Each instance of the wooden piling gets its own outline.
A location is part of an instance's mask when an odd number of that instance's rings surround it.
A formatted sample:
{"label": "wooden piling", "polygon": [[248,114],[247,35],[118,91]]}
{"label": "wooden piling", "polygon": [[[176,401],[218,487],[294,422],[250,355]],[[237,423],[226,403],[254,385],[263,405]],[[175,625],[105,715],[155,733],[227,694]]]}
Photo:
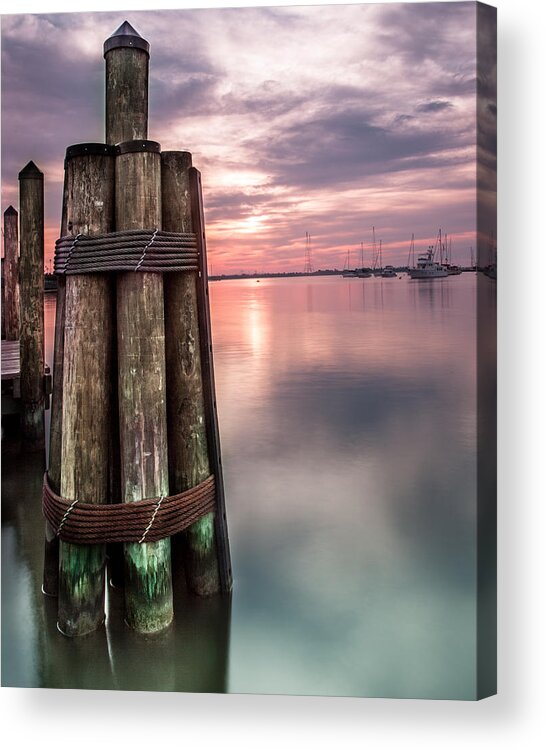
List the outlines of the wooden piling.
{"label": "wooden piling", "polygon": [[19,296],[19,253],[18,230],[18,212],[10,205],[4,213],[4,312],[5,338],[9,341],[15,341],[19,339],[19,307],[20,303]]}
{"label": "wooden piling", "polygon": [[[63,386],[65,307],[65,299],[66,279],[65,275],[57,275],[57,282],[54,343],[53,383],[50,422],[50,434],[48,476],[51,487],[58,494],[60,493],[61,473],[61,442],[62,420]],[[43,579],[42,589],[43,593],[49,596],[58,596],[59,560],[59,540],[50,524],[46,520],[45,527]],[[60,236],[67,236],[67,202],[68,186],[66,164],[65,160],[65,168],[63,190]]]}
{"label": "wooden piling", "polygon": [[106,143],[113,144],[138,139],[147,139],[148,129],[148,89],[149,45],[126,20],[104,43],[104,49],[106,80],[106,100],[105,104],[106,122]]}
{"label": "wooden piling", "polygon": [[[163,278],[161,274],[132,272],[118,274],[117,296],[118,365],[122,501],[131,502],[145,498],[166,496],[170,493],[168,480],[164,313],[163,308]],[[127,623],[133,628],[144,633],[158,632],[168,626],[173,616],[170,542],[169,538],[151,543],[145,541],[125,545],[125,598]],[[158,144],[148,141],[133,141],[119,144],[116,160],[116,231],[147,228],[161,228],[161,161]]]}
{"label": "wooden piling", "polygon": [[233,581],[226,511],[218,418],[215,385],[209,297],[206,239],[201,174],[194,166],[189,171],[189,185],[192,216],[192,226],[196,237],[199,254],[199,268],[197,294],[203,393],[210,467],[216,479],[216,512],[214,516],[214,523],[221,590],[224,594],[231,593]]}
{"label": "wooden piling", "polygon": [[[111,278],[103,273],[72,275],[66,278],[62,427],[61,431],[61,496],[83,503],[101,503],[107,500],[109,481],[109,441],[111,389],[110,375],[111,365],[113,291]],[[80,144],[67,149],[67,233],[91,235],[112,231],[114,222],[114,148],[102,144]],[[83,635],[97,629],[104,620],[106,545],[78,545],[61,542],[59,558],[59,589],[58,628],[67,635]]]}
{"label": "wooden piling", "polygon": [[23,447],[29,451],[45,450],[44,400],[44,309],[43,305],[44,273],[44,181],[43,174],[31,160],[19,174],[20,194],[20,330],[21,384],[21,428]]}
{"label": "wooden piling", "polygon": [[[136,139],[147,139],[148,123],[149,45],[126,20],[104,43],[105,73],[105,139],[108,144],[115,144]],[[110,496],[112,502],[119,502],[121,496],[119,443],[119,420],[117,416],[110,433],[111,455]],[[111,585],[121,588],[124,584],[123,567],[123,550],[120,544],[109,544],[108,549],[108,566]],[[115,331],[113,346],[114,358],[112,381],[115,389],[112,407],[115,414],[119,413],[117,401],[117,331]]]}
{"label": "wooden piling", "polygon": [[[182,492],[195,486],[211,474],[207,440],[205,408],[202,377],[197,292],[197,271],[165,274],[165,316],[169,470],[169,480],[172,493]],[[191,591],[203,596],[220,592],[220,585],[215,534],[214,513],[209,513],[190,527],[185,533],[184,554],[187,584]],[[165,231],[180,232],[192,232],[189,172],[192,165],[190,152],[162,152],[162,226]]]}

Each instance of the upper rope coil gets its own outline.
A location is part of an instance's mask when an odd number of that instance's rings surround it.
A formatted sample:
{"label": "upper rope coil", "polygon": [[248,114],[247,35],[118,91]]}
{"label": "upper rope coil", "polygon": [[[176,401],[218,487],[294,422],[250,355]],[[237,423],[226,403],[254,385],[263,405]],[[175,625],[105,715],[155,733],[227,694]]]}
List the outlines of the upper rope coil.
{"label": "upper rope coil", "polygon": [[61,275],[67,275],[118,271],[123,272],[134,271],[162,273],[176,271],[198,271],[198,251],[195,233],[178,233],[161,231],[156,229],[143,230],[129,230],[89,236],[80,234],[63,236],[56,241],[54,265],[54,273]]}

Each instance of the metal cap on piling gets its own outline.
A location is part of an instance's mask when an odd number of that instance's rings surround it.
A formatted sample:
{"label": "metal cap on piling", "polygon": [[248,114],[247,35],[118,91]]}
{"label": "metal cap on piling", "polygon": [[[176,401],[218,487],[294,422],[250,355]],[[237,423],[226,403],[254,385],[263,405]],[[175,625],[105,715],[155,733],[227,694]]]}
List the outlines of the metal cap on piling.
{"label": "metal cap on piling", "polygon": [[19,180],[24,179],[43,179],[43,174],[38,168],[32,160],[27,163],[27,165],[20,171],[18,176]]}
{"label": "metal cap on piling", "polygon": [[104,43],[104,56],[111,50],[120,47],[131,47],[143,50],[149,55],[150,44],[143,38],[140,35],[128,21],[124,21],[120,26]]}

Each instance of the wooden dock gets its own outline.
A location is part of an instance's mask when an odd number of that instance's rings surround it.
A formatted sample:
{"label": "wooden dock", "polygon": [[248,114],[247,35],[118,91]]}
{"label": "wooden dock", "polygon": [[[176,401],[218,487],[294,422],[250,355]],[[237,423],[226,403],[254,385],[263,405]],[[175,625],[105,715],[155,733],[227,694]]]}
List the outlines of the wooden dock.
{"label": "wooden dock", "polygon": [[[8,341],[3,339],[1,342],[1,370],[2,392],[2,415],[15,414],[20,413],[20,400],[21,396],[20,383],[20,345],[19,340]],[[50,396],[52,388],[52,380],[49,365],[45,364],[44,380],[45,408],[49,409]]]}

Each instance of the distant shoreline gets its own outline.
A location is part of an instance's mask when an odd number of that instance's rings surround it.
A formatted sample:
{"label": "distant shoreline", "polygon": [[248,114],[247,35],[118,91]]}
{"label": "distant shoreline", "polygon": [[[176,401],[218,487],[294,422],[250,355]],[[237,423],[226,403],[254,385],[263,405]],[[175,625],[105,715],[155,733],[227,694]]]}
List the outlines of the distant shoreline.
{"label": "distant shoreline", "polygon": [[[287,272],[249,273],[210,275],[208,281],[233,280],[256,279],[279,278],[317,277],[330,276],[341,276],[344,271],[336,269],[325,269],[316,271],[311,273],[297,272]],[[57,288],[57,275],[48,273],[44,275],[44,293],[56,292]],[[470,272],[482,271],[485,269],[480,269],[464,267],[460,269],[463,273]],[[396,273],[408,273],[408,266],[394,268]]]}

